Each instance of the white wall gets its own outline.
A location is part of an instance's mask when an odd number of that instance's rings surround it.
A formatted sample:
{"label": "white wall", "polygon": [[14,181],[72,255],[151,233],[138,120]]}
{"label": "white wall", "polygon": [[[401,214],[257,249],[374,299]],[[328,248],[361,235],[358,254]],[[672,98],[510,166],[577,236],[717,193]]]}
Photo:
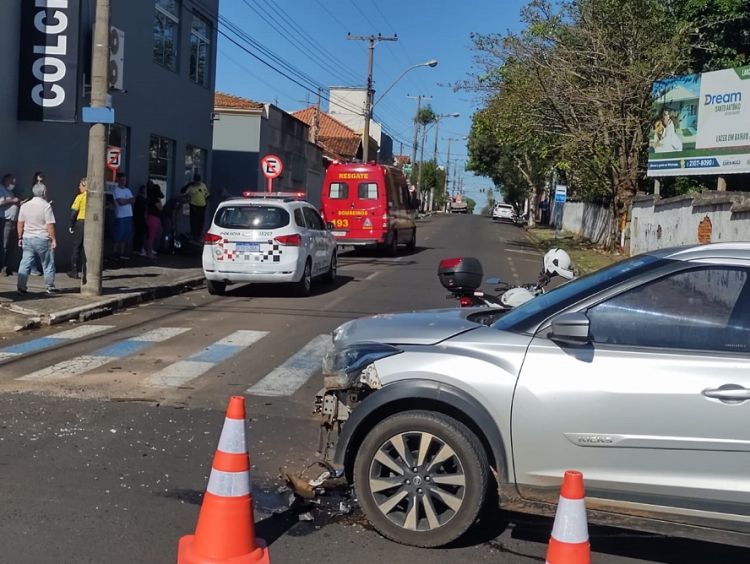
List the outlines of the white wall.
{"label": "white wall", "polygon": [[563,211],[563,219],[562,226],[563,230],[570,232],[580,237],[599,244],[605,244],[609,239],[611,221],[609,208],[593,204],[580,202],[566,202]]}

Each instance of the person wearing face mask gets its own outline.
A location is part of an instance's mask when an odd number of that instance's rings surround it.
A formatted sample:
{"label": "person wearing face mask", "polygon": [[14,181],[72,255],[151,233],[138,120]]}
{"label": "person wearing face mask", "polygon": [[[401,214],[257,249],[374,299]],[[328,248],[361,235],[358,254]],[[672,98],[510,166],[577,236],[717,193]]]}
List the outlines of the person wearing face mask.
{"label": "person wearing face mask", "polygon": [[16,223],[19,210],[20,198],[15,194],[16,180],[15,175],[7,174],[2,177],[0,185],[0,270],[4,270],[6,276],[11,276],[17,267],[16,256],[17,247],[16,238]]}

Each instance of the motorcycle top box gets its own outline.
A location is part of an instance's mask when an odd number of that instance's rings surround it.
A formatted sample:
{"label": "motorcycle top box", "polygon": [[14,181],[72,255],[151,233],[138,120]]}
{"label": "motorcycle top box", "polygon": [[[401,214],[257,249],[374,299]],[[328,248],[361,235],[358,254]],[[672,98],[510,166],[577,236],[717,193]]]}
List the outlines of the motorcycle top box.
{"label": "motorcycle top box", "polygon": [[473,292],[482,284],[483,272],[482,265],[478,259],[471,257],[456,257],[441,260],[438,267],[438,276],[443,287],[453,292],[469,291]]}

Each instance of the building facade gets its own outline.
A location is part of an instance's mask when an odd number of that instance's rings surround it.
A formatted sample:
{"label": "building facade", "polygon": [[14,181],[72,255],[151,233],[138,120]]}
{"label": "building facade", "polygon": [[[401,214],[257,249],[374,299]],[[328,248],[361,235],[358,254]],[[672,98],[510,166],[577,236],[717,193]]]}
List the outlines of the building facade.
{"label": "building facade", "polygon": [[[134,192],[149,179],[161,185],[167,199],[178,192],[194,173],[202,173],[210,183],[213,94],[215,79],[217,0],[140,0],[136,2],[111,2],[110,65],[111,101],[115,122],[107,126],[107,146],[120,150],[120,169],[105,171],[110,182],[117,171],[125,173]],[[95,0],[58,0],[38,9],[39,1],[2,2],[0,12],[0,71],[4,86],[0,93],[0,174],[15,173],[19,187],[29,192],[33,172],[43,170],[58,223],[66,222],[79,178],[86,175],[89,124],[82,122],[82,109],[90,104],[90,72]],[[66,255],[66,237],[60,236],[61,255]]]}
{"label": "building facade", "polygon": [[325,171],[322,148],[310,142],[310,131],[307,124],[275,106],[217,92],[214,113],[213,162],[212,176],[214,189],[225,197],[239,195],[244,191],[266,191],[267,181],[260,168],[260,160],[263,156],[271,154],[278,156],[283,164],[283,171],[280,177],[273,180],[273,191],[304,191],[312,205],[320,206],[320,195]]}
{"label": "building facade", "polygon": [[[366,89],[358,87],[329,87],[329,112],[331,116],[340,121],[355,131],[362,134],[364,127],[364,119],[366,96]],[[377,162],[390,164],[393,159],[393,140],[384,130],[380,123],[371,119],[369,133],[371,139],[369,149],[372,155],[377,154]]]}

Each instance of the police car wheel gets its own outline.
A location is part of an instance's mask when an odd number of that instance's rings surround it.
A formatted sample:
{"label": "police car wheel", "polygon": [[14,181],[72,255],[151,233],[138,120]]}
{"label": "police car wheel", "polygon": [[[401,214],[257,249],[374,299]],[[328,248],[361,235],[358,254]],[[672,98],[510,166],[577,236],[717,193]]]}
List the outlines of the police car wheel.
{"label": "police car wheel", "polygon": [[209,294],[214,295],[224,295],[226,288],[226,283],[224,282],[214,281],[210,280],[206,280],[207,289]]}
{"label": "police car wheel", "polygon": [[329,283],[335,283],[337,276],[337,257],[335,249],[332,255],[330,264],[329,269],[326,273],[325,277],[325,281]]}
{"label": "police car wheel", "polygon": [[309,296],[311,292],[312,286],[312,275],[311,262],[309,258],[306,262],[305,267],[300,280],[296,284],[296,288],[297,294],[303,297]]}

